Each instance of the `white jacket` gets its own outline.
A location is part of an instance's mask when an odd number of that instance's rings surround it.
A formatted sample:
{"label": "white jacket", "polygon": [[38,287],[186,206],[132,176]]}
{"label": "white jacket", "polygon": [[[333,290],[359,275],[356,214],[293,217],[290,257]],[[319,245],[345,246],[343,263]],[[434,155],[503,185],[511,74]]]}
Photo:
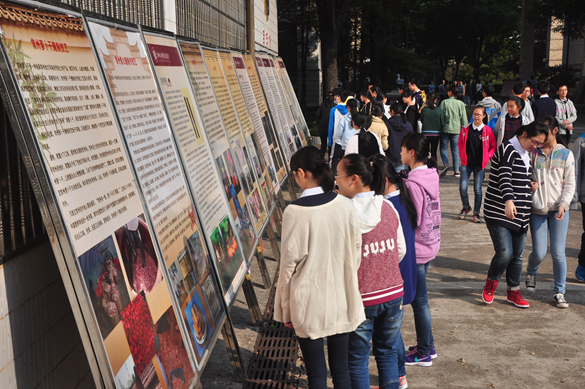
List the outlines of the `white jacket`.
{"label": "white jacket", "polygon": [[531,162],[533,170],[533,178],[538,184],[538,189],[533,193],[532,212],[540,215],[544,215],[551,211],[557,211],[561,205],[567,212],[574,195],[576,186],[574,157],[572,152],[563,145],[559,144],[553,148],[549,155],[545,156],[540,148],[536,149],[531,152]]}
{"label": "white jacket", "polygon": [[557,98],[555,101],[557,109],[556,118],[558,122],[559,134],[566,134],[567,131],[565,126],[561,124],[567,119],[572,125],[576,121],[577,117],[577,111],[572,101],[568,99],[564,102]]}

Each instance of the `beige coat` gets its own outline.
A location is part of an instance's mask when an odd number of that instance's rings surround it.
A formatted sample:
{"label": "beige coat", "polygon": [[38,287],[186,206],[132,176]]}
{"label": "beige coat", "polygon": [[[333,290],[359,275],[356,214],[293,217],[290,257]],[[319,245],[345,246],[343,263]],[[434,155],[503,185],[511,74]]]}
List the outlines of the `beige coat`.
{"label": "beige coat", "polygon": [[388,129],[385,123],[381,118],[373,116],[372,119],[372,123],[368,130],[373,133],[377,135],[381,142],[383,150],[387,150],[389,146],[388,141]]}
{"label": "beige coat", "polygon": [[361,260],[361,236],[360,227],[352,201],[338,194],[335,199],[325,204],[314,206],[289,205],[283,214],[282,233],[282,253],[279,276],[275,300],[274,319],[285,323],[292,322],[298,337],[316,339],[353,331],[365,320],[364,309],[359,291],[357,274]]}

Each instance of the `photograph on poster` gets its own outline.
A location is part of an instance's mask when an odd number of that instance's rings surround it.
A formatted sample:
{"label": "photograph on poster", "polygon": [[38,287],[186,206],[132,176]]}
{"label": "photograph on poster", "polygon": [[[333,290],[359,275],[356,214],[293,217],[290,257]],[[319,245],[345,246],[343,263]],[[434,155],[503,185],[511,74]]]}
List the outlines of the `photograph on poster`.
{"label": "photograph on poster", "polygon": [[122,313],[123,323],[124,330],[136,368],[142,380],[145,376],[150,376],[150,366],[152,366],[152,359],[155,354],[155,346],[158,342],[155,338],[154,324],[148,307],[145,301],[144,293],[141,293],[130,303]]}
{"label": "photograph on poster", "polygon": [[130,355],[117,374],[114,379],[115,383],[117,389],[136,389],[136,380],[135,365],[132,356]]}
{"label": "photograph on poster", "polygon": [[142,292],[147,294],[159,283],[162,278],[162,273],[159,268],[157,257],[155,253],[151,235],[147,225],[144,220],[144,214],[138,217],[133,219],[115,232],[115,235],[122,258],[130,286],[135,294]]}
{"label": "photograph on poster", "polygon": [[204,307],[204,300],[197,289],[184,311],[185,313],[187,322],[193,338],[195,342],[198,360],[201,359],[209,343],[210,335],[212,331],[210,326],[210,322],[207,317],[206,311]]}
{"label": "photograph on poster", "polygon": [[221,314],[221,310],[220,299],[219,294],[212,280],[210,275],[203,281],[202,286],[203,292],[207,300],[214,323],[217,323],[219,319]]}
{"label": "photograph on poster", "polygon": [[209,269],[208,261],[199,231],[196,231],[192,236],[187,239],[187,246],[189,254],[193,263],[199,280],[204,279]]}
{"label": "photograph on poster", "polygon": [[264,211],[264,209],[258,191],[255,189],[250,195],[250,199],[249,201],[253,212],[256,219],[259,219]]}
{"label": "photograph on poster", "polygon": [[179,267],[182,275],[185,282],[185,286],[188,293],[190,293],[197,283],[197,280],[194,272],[193,265],[191,259],[187,254],[187,250],[183,249],[179,254],[178,259]]}
{"label": "photograph on poster", "polygon": [[238,244],[235,238],[234,233],[231,228],[228,217],[227,216],[213,232],[210,238],[214,250],[219,261],[218,266],[219,273],[223,289],[227,290],[243,259],[238,248]]}
{"label": "photograph on poster", "polygon": [[124,309],[130,302],[130,298],[123,274],[122,268],[116,251],[113,238],[110,236],[105,239],[79,257],[79,261],[92,305],[103,339],[105,339],[113,329],[121,320],[121,314]]}
{"label": "photograph on poster", "polygon": [[183,278],[178,267],[178,261],[175,261],[169,268],[169,273],[170,281],[169,283],[174,294],[180,304],[183,304],[188,295],[185,286]]}
{"label": "photograph on poster", "polygon": [[169,308],[156,323],[155,328],[156,333],[160,342],[160,346],[156,353],[164,380],[167,387],[175,389],[190,388],[189,384],[195,377],[187,352],[184,345],[175,314],[172,308]]}

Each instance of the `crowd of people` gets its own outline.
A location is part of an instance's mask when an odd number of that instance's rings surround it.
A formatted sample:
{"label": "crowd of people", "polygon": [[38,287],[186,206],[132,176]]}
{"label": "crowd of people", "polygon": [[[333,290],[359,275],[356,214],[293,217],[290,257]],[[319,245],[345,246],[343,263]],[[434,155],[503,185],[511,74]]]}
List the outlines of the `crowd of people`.
{"label": "crowd of people", "polygon": [[[439,183],[451,166],[459,179],[462,208],[458,217],[463,220],[473,211],[471,221],[486,224],[495,252],[491,261],[482,295],[485,304],[492,304],[500,278],[506,272],[507,302],[521,308],[530,307],[520,292],[523,255],[528,229],[532,234],[533,250],[529,257],[525,278],[526,291],[533,292],[536,287],[536,273],[546,254],[550,236],[554,278],[554,303],[559,309],[568,307],[565,297],[566,266],[565,249],[570,207],[585,202],[581,165],[585,160],[585,136],[578,139],[572,152],[568,147],[576,115],[575,107],[567,97],[567,86],[559,86],[556,101],[547,95],[551,86],[545,80],[536,84],[540,97],[532,103],[526,93],[527,85],[519,81],[513,87],[513,96],[506,97],[503,106],[494,98],[494,85],[481,86],[482,97],[468,117],[458,84],[435,92],[432,83],[425,93],[414,80],[399,88],[400,99],[392,101],[375,85],[359,93],[359,100],[352,91],[334,89],[319,110],[317,118],[321,140],[321,149],[310,146],[299,149],[291,158],[290,169],[303,194],[284,210],[282,236],[282,256],[274,312],[275,319],[294,329],[299,339],[311,389],[326,388],[327,368],[323,347],[327,338],[329,367],[335,388],[370,388],[369,359],[371,348],[377,363],[380,388],[407,388],[405,366],[431,366],[436,356],[427,292],[426,275],[440,248],[441,206]],[[405,304],[412,306],[417,343],[406,349],[400,332]],[[576,275],[579,280],[585,281],[585,232]],[[481,218],[484,174],[489,163],[490,174]],[[474,206],[470,205],[468,190],[471,172],[474,176]],[[436,158],[439,147],[444,168],[439,169]],[[450,146],[452,157],[450,166],[447,152]]]}

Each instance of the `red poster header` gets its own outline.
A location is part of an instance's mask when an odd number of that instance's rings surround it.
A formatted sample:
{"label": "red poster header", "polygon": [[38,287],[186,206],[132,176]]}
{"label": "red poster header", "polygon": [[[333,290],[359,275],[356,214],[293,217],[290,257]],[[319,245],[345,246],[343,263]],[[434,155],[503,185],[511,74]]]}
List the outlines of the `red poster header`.
{"label": "red poster header", "polygon": [[281,68],[285,68],[285,66],[282,60],[279,60],[277,61],[280,67]]}
{"label": "red poster header", "polygon": [[257,64],[258,67],[263,67],[263,62],[261,58],[259,57],[255,57]]}
{"label": "red poster header", "polygon": [[150,51],[153,62],[155,66],[182,66],[181,58],[177,48],[162,45],[152,44],[148,44],[149,51]]}
{"label": "red poster header", "polygon": [[264,67],[271,67],[271,64],[269,60],[264,58],[262,59],[263,61]]}
{"label": "red poster header", "polygon": [[239,69],[245,69],[245,65],[243,59],[238,57],[233,57],[233,60],[236,68]]}

